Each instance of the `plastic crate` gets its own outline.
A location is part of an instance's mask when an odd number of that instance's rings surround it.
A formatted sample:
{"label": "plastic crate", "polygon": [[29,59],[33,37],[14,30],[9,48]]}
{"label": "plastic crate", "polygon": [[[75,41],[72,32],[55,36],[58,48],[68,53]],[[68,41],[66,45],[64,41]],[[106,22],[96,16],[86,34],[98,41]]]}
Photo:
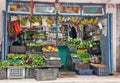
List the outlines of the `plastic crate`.
{"label": "plastic crate", "polygon": [[93,70],[88,68],[87,69],[79,68],[77,70],[76,68],[76,73],[79,75],[92,75],[93,74]]}
{"label": "plastic crate", "polygon": [[24,46],[10,46],[10,53],[25,53],[26,51],[26,47]]}
{"label": "plastic crate", "polygon": [[25,77],[28,78],[34,78],[35,76],[35,72],[34,68],[26,68],[25,71]]}
{"label": "plastic crate", "polygon": [[107,67],[96,67],[92,68],[94,69],[94,74],[100,76],[108,76],[109,74],[109,68]]}
{"label": "plastic crate", "polygon": [[57,76],[58,72],[58,68],[46,68],[44,69],[35,69],[35,79],[38,81],[44,81],[49,80],[53,80],[57,79],[58,74]]}
{"label": "plastic crate", "polygon": [[7,72],[7,76],[8,80],[10,78],[25,78],[25,68],[21,67],[8,67]]}
{"label": "plastic crate", "polygon": [[7,69],[5,68],[1,68],[0,71],[0,79],[6,79],[7,77]]}
{"label": "plastic crate", "polygon": [[62,63],[61,60],[45,60],[45,67],[61,67]]}
{"label": "plastic crate", "polygon": [[92,64],[91,67],[94,71],[92,72],[96,75],[101,76],[108,76],[109,74],[109,70],[108,66],[106,66],[102,64]]}
{"label": "plastic crate", "polygon": [[58,52],[43,52],[43,55],[45,55],[45,57],[49,59],[51,57],[58,57]]}

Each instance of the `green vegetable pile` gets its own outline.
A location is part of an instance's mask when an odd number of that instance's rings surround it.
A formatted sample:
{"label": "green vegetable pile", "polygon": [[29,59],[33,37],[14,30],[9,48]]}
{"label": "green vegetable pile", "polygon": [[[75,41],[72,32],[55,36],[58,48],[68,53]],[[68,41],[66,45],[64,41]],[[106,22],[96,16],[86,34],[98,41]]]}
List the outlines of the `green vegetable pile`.
{"label": "green vegetable pile", "polygon": [[92,40],[86,41],[79,38],[75,38],[75,39],[69,37],[68,40],[68,46],[71,48],[85,48],[92,47],[93,46],[93,42],[95,41]]}
{"label": "green vegetable pile", "polygon": [[34,56],[33,59],[33,64],[32,62],[33,66],[37,67],[44,66],[44,64],[45,56],[41,54],[38,54]]}
{"label": "green vegetable pile", "polygon": [[1,62],[0,63],[0,68],[7,68],[7,67],[12,65],[13,64],[7,61],[3,61]]}

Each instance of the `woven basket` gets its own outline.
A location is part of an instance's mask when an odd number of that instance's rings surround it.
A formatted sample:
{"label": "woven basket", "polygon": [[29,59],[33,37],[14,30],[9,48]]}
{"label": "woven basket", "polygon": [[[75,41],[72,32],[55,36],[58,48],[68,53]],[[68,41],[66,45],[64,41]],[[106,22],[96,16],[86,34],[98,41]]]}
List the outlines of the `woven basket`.
{"label": "woven basket", "polygon": [[7,69],[5,68],[1,68],[0,71],[0,79],[6,79],[7,77]]}
{"label": "woven basket", "polygon": [[35,79],[38,81],[44,81],[49,80],[53,80],[57,79],[58,74],[57,76],[58,72],[58,68],[46,68],[44,69],[35,69]]}

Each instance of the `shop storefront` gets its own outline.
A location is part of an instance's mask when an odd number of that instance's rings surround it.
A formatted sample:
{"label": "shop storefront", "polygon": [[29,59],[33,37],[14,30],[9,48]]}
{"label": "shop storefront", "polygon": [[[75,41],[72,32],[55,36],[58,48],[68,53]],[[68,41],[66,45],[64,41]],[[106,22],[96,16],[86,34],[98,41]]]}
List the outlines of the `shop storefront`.
{"label": "shop storefront", "polygon": [[[9,0],[6,4],[6,10],[3,14],[3,24],[4,22],[3,32],[4,36],[3,37],[3,44],[2,51],[3,51],[2,55],[2,59],[5,60],[11,56],[11,53],[14,57],[14,54],[19,55],[19,53],[30,55],[37,54],[44,54],[47,58],[52,59],[60,59],[62,63],[62,68],[64,69],[71,70],[75,70],[76,62],[80,67],[80,68],[85,66],[89,64],[93,64],[97,65],[104,64],[107,68],[109,72],[107,73],[112,74],[114,74],[113,70],[113,66],[112,35],[112,14],[110,13],[106,13],[106,4],[76,3],[69,3],[65,2],[59,3],[55,8],[55,3],[49,2],[41,2],[35,1],[31,2],[27,1],[23,1]],[[19,45],[19,48],[15,47]],[[81,63],[84,66],[80,66]]]}

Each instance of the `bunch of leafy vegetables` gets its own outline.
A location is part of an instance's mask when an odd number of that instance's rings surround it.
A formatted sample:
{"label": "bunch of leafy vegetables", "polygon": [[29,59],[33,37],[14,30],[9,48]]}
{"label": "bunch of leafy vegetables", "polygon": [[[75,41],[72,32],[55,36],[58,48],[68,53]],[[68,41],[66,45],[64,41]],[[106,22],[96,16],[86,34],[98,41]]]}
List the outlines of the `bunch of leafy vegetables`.
{"label": "bunch of leafy vegetables", "polygon": [[93,42],[93,40],[85,41],[87,40],[83,40],[80,38],[76,38],[74,39],[70,37],[68,39],[68,46],[71,48],[86,48],[93,47],[94,40]]}
{"label": "bunch of leafy vegetables", "polygon": [[44,66],[45,56],[42,54],[36,54],[38,55],[30,56],[29,57],[26,61],[26,66],[28,66],[39,67]]}
{"label": "bunch of leafy vegetables", "polygon": [[0,62],[0,68],[7,68],[9,66],[13,65],[13,64],[7,61],[4,61]]}
{"label": "bunch of leafy vegetables", "polygon": [[45,56],[41,54],[38,54],[33,57],[33,63],[32,61],[33,66],[37,67],[44,66]]}

